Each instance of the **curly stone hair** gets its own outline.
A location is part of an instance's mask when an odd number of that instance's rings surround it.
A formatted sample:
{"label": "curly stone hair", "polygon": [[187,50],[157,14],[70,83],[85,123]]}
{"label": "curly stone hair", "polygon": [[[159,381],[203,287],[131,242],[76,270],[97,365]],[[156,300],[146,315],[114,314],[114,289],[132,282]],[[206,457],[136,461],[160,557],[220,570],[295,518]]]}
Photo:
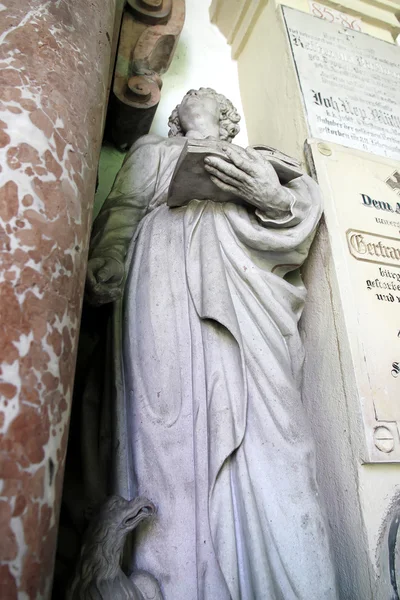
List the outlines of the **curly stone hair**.
{"label": "curly stone hair", "polygon": [[[238,112],[230,100],[223,95],[218,93],[211,88],[199,88],[199,90],[189,90],[185,96],[192,95],[195,93],[214,97],[218,102],[220,109],[220,119],[219,123],[220,127],[220,139],[226,141],[231,142],[234,137],[239,133],[240,129],[238,123],[241,118]],[[178,112],[179,104],[172,112],[168,122],[169,128],[168,137],[183,137],[184,133],[181,127]]]}

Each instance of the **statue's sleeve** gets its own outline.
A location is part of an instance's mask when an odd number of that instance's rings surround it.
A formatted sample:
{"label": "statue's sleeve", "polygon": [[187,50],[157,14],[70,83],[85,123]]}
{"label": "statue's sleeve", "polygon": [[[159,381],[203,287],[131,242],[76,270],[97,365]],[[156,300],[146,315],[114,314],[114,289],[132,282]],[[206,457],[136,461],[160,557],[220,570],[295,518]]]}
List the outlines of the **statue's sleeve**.
{"label": "statue's sleeve", "polygon": [[313,186],[313,181],[308,176],[304,176],[294,180],[283,186],[287,191],[291,200],[290,207],[285,215],[276,218],[267,212],[256,209],[255,214],[259,222],[263,226],[273,228],[289,228],[297,225],[306,219],[311,213],[315,213],[319,218],[321,211],[321,199],[316,186]]}
{"label": "statue's sleeve", "polygon": [[129,245],[139,223],[146,213],[156,188],[160,152],[159,150],[160,144],[158,136],[147,135],[141,138],[134,144],[128,153],[115,181],[113,187],[93,225],[89,256],[91,258],[108,256],[123,261],[126,255]]}
{"label": "statue's sleeve", "polygon": [[304,261],[320,218],[322,213],[322,198],[319,186],[307,174],[290,182],[284,187],[291,193],[292,199],[289,213],[282,218],[274,218],[266,212],[245,210],[230,203],[226,205],[225,215],[238,239],[246,246],[250,248],[268,252],[279,253],[279,261],[285,253],[294,253],[298,256],[292,255],[286,262],[300,264]]}

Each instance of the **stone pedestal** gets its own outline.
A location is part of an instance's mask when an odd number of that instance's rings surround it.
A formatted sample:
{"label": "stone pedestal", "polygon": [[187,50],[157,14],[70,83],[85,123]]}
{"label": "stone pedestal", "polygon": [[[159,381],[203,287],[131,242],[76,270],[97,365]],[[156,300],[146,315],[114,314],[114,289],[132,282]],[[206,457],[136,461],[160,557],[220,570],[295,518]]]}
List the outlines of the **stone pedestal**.
{"label": "stone pedestal", "polygon": [[103,0],[83,1],[4,0],[0,5],[0,390],[0,490],[0,597],[8,600],[46,598],[50,596],[58,517],[68,427],[91,216],[109,72],[110,49],[113,33],[115,2]]}

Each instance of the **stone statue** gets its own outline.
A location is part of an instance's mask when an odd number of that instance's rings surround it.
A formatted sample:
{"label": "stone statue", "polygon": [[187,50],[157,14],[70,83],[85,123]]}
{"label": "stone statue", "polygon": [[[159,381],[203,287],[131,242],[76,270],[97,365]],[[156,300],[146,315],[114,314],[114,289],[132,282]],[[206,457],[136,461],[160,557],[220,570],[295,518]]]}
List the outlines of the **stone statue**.
{"label": "stone statue", "polygon": [[[305,174],[282,186],[274,168],[262,152],[229,144],[238,131],[239,114],[228,99],[208,88],[190,91],[171,115],[169,140],[150,134],[137,141],[127,155],[112,190],[93,226],[86,293],[95,305],[114,301],[113,342],[114,377],[113,424],[113,491],[130,499],[136,495],[149,497],[158,507],[158,516],[151,528],[135,537],[132,567],[150,572],[159,581],[164,600],[256,600],[334,600],[337,595],[326,526],[316,484],[314,447],[300,393],[303,353],[298,326],[306,294],[298,271],[306,257],[322,211],[318,185]],[[175,166],[187,141],[204,139],[226,157],[210,154],[203,163],[217,190],[228,192],[238,201],[197,200],[192,194],[186,205],[171,209],[166,202]]]}
{"label": "stone statue", "polygon": [[163,600],[156,580],[149,574],[145,572],[135,572],[128,577],[121,568],[121,563],[124,546],[127,535],[137,527],[141,521],[153,515],[155,511],[154,505],[145,498],[136,498],[130,502],[118,496],[110,496],[93,517],[85,534],[80,555],[75,574],[66,596],[66,600]]}

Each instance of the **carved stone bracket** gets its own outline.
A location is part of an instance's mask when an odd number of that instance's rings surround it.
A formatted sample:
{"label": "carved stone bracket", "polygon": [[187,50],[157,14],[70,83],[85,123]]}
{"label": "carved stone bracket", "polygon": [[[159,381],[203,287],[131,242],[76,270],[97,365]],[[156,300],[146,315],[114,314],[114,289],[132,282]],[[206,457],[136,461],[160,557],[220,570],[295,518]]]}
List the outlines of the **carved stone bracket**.
{"label": "carved stone bracket", "polygon": [[167,23],[171,15],[172,5],[172,0],[128,0],[128,4],[137,18],[141,21],[153,25]]}
{"label": "carved stone bracket", "polygon": [[107,134],[120,150],[125,150],[139,137],[149,131],[160,98],[162,82],[160,75],[168,69],[183,26],[185,14],[185,0],[129,0],[123,16],[108,117]]}

